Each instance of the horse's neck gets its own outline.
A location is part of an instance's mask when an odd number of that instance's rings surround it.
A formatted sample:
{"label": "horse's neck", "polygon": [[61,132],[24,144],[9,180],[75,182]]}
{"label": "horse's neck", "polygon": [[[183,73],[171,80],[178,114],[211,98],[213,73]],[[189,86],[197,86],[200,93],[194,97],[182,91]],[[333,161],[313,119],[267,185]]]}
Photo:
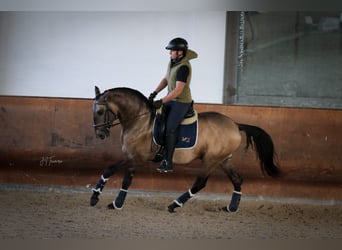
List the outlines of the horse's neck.
{"label": "horse's neck", "polygon": [[108,100],[110,103],[110,107],[114,113],[118,114],[118,119],[119,117],[121,125],[124,130],[131,130],[131,132],[138,131],[139,134],[142,130],[151,130],[152,124],[151,119],[150,121],[151,112],[148,106],[137,98],[136,99],[131,96],[123,94],[122,93],[117,95],[111,92],[108,96]]}
{"label": "horse's neck", "polygon": [[151,128],[151,113],[149,109],[142,109],[138,108],[140,109],[133,109],[129,111],[123,112],[119,110],[120,116],[120,122],[122,126],[124,129],[128,129],[140,131],[142,129],[146,130]]}
{"label": "horse's neck", "polygon": [[125,145],[129,148],[133,148],[138,147],[143,143],[152,142],[152,123],[150,119],[151,116],[150,113],[146,113],[146,114],[135,118],[128,124],[125,123],[121,125],[122,130],[121,135],[123,139],[122,142]]}

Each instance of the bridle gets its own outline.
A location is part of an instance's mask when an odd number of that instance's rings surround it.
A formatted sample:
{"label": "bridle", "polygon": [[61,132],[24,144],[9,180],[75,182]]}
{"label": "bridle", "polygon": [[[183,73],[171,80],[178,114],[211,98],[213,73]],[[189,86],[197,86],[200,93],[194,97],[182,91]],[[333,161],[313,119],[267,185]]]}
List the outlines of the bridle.
{"label": "bridle", "polygon": [[[108,106],[107,102],[103,103],[98,103],[100,102],[96,101],[96,105],[103,105],[107,108],[105,108],[104,118],[104,122],[102,123],[97,124],[93,124],[93,127],[96,128],[104,128],[108,130],[112,127],[113,127],[118,125],[122,123],[119,121],[114,123],[114,121],[118,119],[118,118],[117,114],[112,111]],[[139,114],[135,117],[125,121],[133,120],[150,113],[148,110],[147,112],[140,114]],[[110,118],[110,114],[116,118],[111,121],[110,122],[109,116]]]}
{"label": "bridle", "polygon": [[[107,108],[105,108],[104,118],[105,116],[104,121],[103,123],[93,124],[93,127],[96,128],[104,128],[108,130],[112,127],[120,124],[120,122],[113,123],[117,118],[117,114],[115,114],[112,110],[108,108],[108,106],[107,102],[103,103],[100,103],[96,101],[96,105],[103,105]],[[112,120],[114,121],[110,121],[110,114],[111,114],[116,118]]]}

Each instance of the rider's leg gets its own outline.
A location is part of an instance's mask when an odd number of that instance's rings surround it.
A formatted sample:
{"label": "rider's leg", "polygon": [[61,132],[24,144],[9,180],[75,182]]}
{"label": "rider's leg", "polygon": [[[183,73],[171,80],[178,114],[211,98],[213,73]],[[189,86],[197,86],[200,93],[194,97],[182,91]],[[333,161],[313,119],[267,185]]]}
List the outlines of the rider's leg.
{"label": "rider's leg", "polygon": [[159,166],[158,171],[163,172],[169,172],[173,171],[173,167],[172,160],[175,148],[177,141],[177,132],[174,130],[167,132],[166,136],[165,151],[164,158],[161,163],[160,168]]}
{"label": "rider's leg", "polygon": [[176,101],[172,101],[165,104],[169,109],[167,117],[166,126],[166,131],[165,154],[160,166],[160,167],[156,169],[160,172],[169,172],[173,170],[173,166],[172,161],[174,151],[177,141],[178,132],[178,128],[189,108],[192,103],[181,103]]}

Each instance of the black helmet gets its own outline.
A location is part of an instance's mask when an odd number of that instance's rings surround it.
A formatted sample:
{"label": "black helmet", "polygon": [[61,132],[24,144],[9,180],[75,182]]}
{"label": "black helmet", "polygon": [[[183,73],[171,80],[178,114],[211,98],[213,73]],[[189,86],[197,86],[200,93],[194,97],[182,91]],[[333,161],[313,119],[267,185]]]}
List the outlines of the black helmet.
{"label": "black helmet", "polygon": [[171,40],[166,47],[167,50],[178,50],[187,51],[188,47],[188,44],[186,40],[182,38],[175,38]]}

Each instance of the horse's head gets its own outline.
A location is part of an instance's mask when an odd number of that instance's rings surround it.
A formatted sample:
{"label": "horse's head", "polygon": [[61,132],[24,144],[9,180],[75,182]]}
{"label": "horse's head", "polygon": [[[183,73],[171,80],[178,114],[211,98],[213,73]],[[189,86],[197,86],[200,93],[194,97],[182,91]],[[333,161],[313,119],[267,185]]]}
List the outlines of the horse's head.
{"label": "horse's head", "polygon": [[107,102],[105,94],[101,94],[99,89],[96,85],[95,88],[95,97],[93,107],[93,116],[95,133],[97,138],[104,139],[110,135],[110,129],[113,125],[113,123],[117,118],[117,114],[110,109]]}

